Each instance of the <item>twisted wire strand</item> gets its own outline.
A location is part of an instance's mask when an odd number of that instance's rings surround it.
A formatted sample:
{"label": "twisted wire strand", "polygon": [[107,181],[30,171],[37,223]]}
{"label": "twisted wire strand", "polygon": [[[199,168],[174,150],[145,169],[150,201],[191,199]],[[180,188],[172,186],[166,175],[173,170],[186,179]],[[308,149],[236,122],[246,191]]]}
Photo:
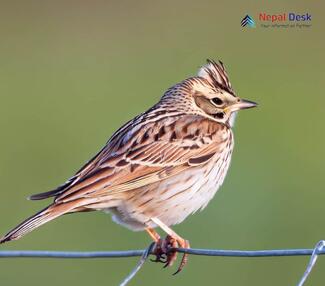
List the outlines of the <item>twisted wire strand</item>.
{"label": "twisted wire strand", "polygon": [[302,277],[297,286],[303,286],[307,278],[315,265],[319,255],[324,253],[325,242],[324,240],[320,240],[315,246],[312,253],[310,260]]}

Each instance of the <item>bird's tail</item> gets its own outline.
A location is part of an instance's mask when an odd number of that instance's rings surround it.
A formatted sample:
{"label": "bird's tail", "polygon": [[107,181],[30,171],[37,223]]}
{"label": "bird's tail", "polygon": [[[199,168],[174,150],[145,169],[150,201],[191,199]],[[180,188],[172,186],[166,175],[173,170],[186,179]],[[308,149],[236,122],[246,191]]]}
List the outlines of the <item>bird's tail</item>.
{"label": "bird's tail", "polygon": [[30,232],[42,225],[60,216],[73,210],[76,206],[76,201],[71,201],[73,202],[58,204],[53,204],[47,207],[24,221],[17,226],[1,238],[0,239],[0,244],[9,241],[16,240],[20,238]]}

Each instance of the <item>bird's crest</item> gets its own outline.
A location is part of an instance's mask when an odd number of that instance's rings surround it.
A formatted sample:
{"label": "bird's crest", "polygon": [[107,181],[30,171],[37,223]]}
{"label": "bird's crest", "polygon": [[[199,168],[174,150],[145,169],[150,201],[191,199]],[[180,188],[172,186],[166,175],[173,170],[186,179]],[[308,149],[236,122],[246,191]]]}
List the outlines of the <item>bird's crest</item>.
{"label": "bird's crest", "polygon": [[206,79],[209,83],[218,88],[221,88],[225,90],[234,95],[234,92],[231,86],[231,84],[229,80],[228,75],[222,62],[220,61],[216,62],[208,59],[207,64],[200,68],[199,73],[198,71],[198,76]]}

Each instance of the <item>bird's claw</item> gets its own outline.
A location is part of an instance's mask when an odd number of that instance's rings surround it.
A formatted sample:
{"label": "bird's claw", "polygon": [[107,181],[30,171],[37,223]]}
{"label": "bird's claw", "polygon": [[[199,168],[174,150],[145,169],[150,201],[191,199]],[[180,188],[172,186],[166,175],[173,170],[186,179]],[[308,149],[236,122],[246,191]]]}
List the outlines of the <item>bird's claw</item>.
{"label": "bird's claw", "polygon": [[163,254],[156,254],[155,253],[156,257],[155,259],[150,259],[150,261],[155,262],[165,263],[163,264],[167,263],[167,258],[166,254],[162,253]]}
{"label": "bird's claw", "polygon": [[[174,249],[178,247],[187,248],[189,248],[189,242],[186,240],[182,240],[182,241],[169,235],[167,235],[165,239],[159,239],[156,243],[153,253],[156,255],[156,258],[151,260],[151,261],[156,262],[160,262],[166,264],[162,267],[165,268],[173,265],[177,258],[177,253]],[[180,264],[177,270],[173,275],[175,275],[181,271],[186,264],[188,259],[188,254],[184,253]]]}

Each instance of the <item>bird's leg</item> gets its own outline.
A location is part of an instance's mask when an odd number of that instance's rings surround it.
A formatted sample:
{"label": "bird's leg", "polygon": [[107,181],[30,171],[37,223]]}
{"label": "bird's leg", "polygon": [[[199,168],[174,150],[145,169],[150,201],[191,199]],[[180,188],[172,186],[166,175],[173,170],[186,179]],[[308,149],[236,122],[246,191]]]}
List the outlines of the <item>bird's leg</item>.
{"label": "bird's leg", "polygon": [[147,227],[145,230],[146,230],[149,235],[153,240],[155,242],[155,246],[153,251],[156,256],[156,259],[152,260],[152,261],[156,262],[167,263],[167,246],[166,248],[165,240],[161,240],[160,235],[152,228]]}
{"label": "bird's leg", "polygon": [[160,235],[152,228],[149,228],[149,227],[145,229],[149,235],[153,240],[153,241],[157,243],[160,239]]}
{"label": "bird's leg", "polygon": [[[175,251],[169,251],[169,249],[174,248],[180,247],[183,248],[188,248],[190,247],[189,242],[181,237],[175,232],[170,228],[158,219],[156,218],[152,218],[151,220],[156,224],[163,230],[168,234],[166,238],[166,239],[161,242],[161,250],[164,251],[167,256],[165,267],[170,266],[173,264],[177,257],[177,252]],[[177,271],[173,274],[176,274],[180,272],[186,264],[188,260],[188,254],[184,253],[180,264]]]}

